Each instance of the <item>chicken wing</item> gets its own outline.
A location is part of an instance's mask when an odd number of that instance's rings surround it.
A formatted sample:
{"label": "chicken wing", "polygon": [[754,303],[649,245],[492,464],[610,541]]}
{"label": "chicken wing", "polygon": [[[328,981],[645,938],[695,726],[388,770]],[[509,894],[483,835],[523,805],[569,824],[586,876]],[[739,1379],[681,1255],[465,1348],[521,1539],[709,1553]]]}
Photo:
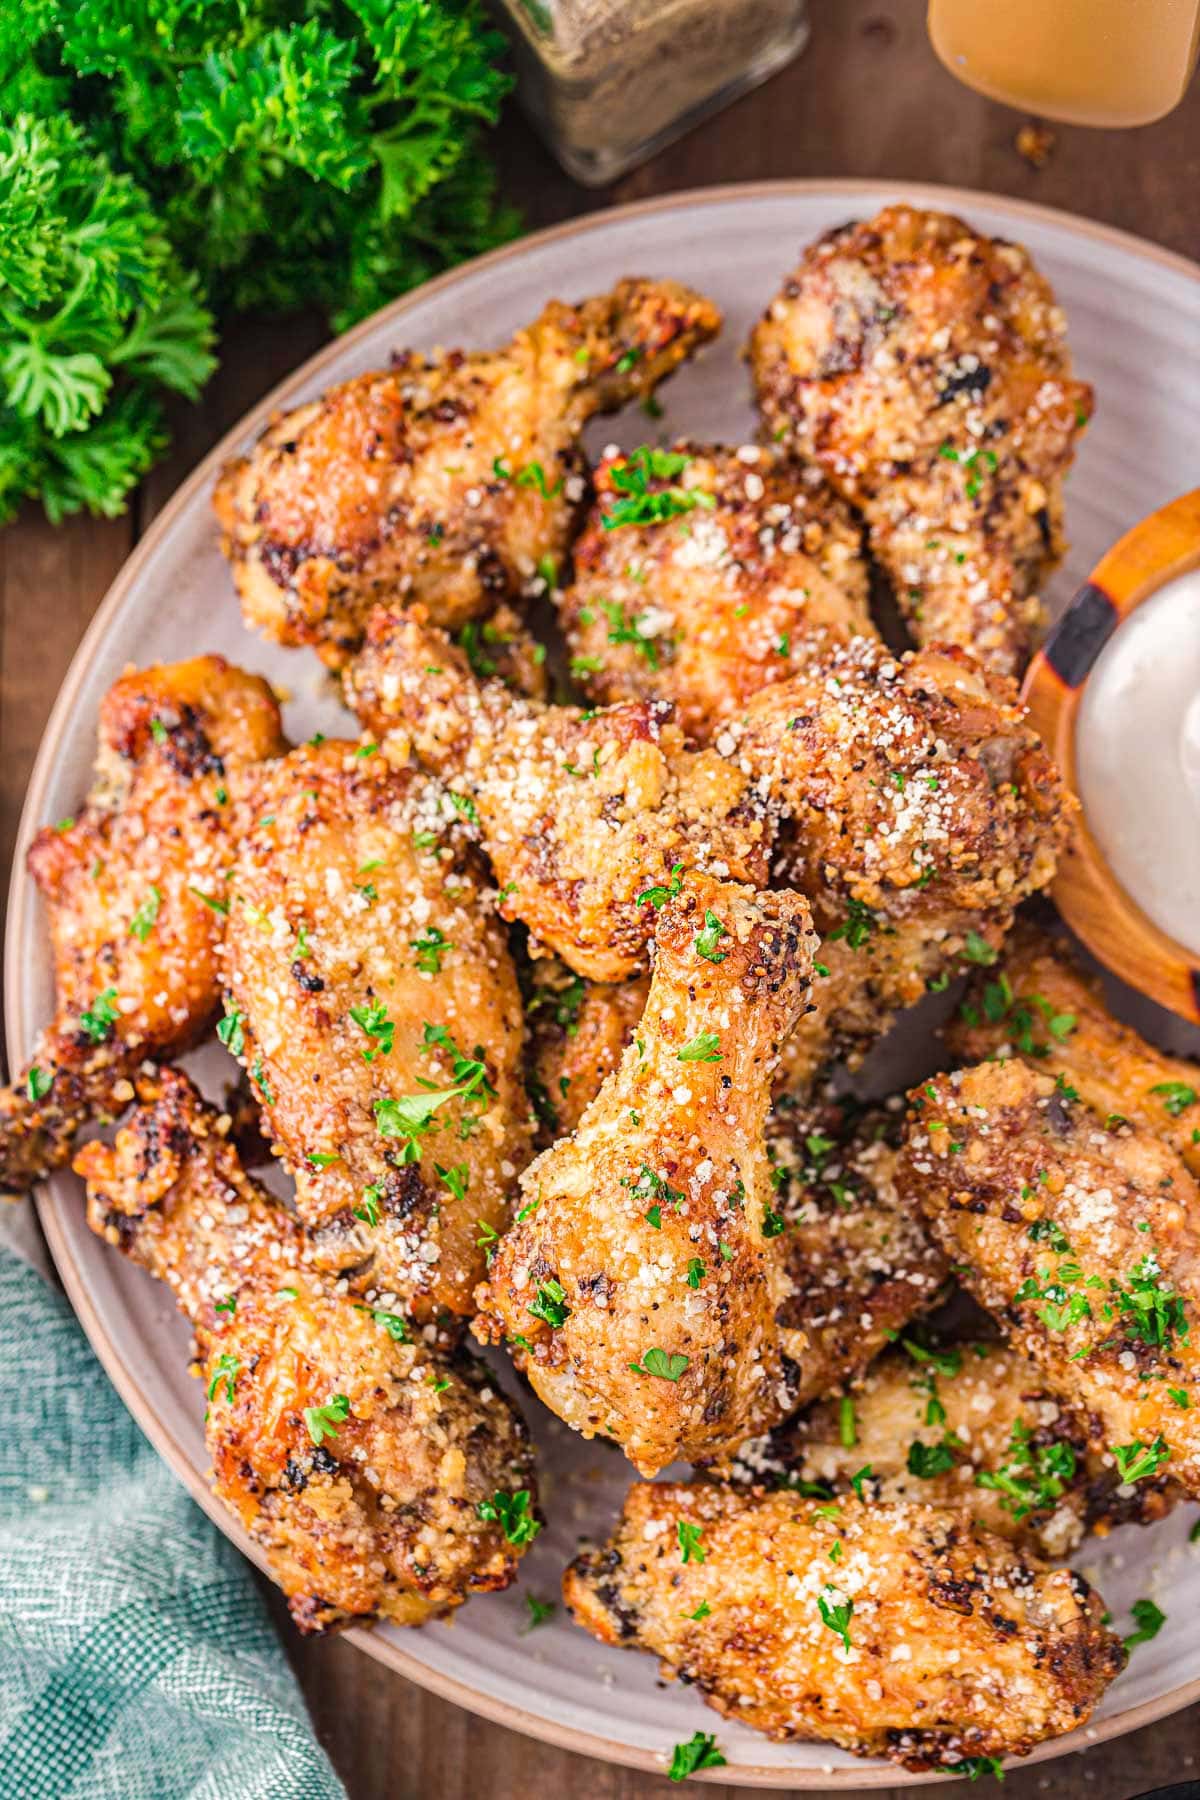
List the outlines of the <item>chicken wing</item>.
{"label": "chicken wing", "polygon": [[768,1118],[766,1141],[777,1197],[772,1203],[781,1222],[788,1295],[778,1315],[780,1326],[807,1341],[793,1403],[800,1407],[853,1381],[911,1319],[942,1298],[949,1270],[918,1209],[897,1195],[894,1176],[899,1119],[873,1111],[858,1120],[838,1119],[833,1107],[819,1120],[784,1098]]}
{"label": "chicken wing", "polygon": [[808,248],[752,335],[749,352],[764,421],[775,440],[816,464],[837,492],[863,513],[871,550],[890,578],[900,607],[920,643],[942,640],[972,649],[991,669],[1019,673],[1042,615],[1036,589],[1062,553],[1062,479],[1073,458],[1076,438],[1093,410],[1092,389],[1072,377],[1065,322],[1048,284],[1020,246],[979,235],[953,216],[899,206],[831,232]]}
{"label": "chicken wing", "polygon": [[533,1467],[521,1420],[474,1359],[432,1351],[384,1301],[368,1307],[323,1284],[312,1265],[310,1244],[295,1220],[247,1177],[218,1117],[180,1072],[166,1069],[151,1083],[112,1147],[94,1141],[79,1152],[75,1166],[88,1182],[88,1221],[96,1232],[168,1284],[196,1332],[199,1372],[209,1401],[204,1423],[215,1491],[261,1548],[302,1632],[379,1619],[409,1626],[446,1612],[474,1593],[508,1586],[520,1553],[538,1531]]}
{"label": "chicken wing", "polygon": [[896,1349],[879,1358],[847,1399],[822,1401],[773,1434],[740,1452],[736,1468],[760,1484],[771,1471],[784,1483],[841,1498],[855,1491],[870,1502],[905,1502],[968,1510],[982,1526],[1048,1557],[1061,1558],[1073,1551],[1088,1531],[1103,1533],[1124,1522],[1152,1522],[1166,1515],[1175,1496],[1165,1479],[1139,1482],[1131,1492],[1124,1490],[1091,1414],[1056,1397],[1036,1367],[1007,1345],[994,1343],[931,1344],[907,1335]]}
{"label": "chicken wing", "polygon": [[776,1048],[805,1004],[814,943],[804,899],[689,877],[659,913],[654,974],[639,1032],[572,1135],[541,1156],[522,1177],[523,1206],[496,1254],[474,1329],[484,1341],[506,1336],[539,1396],[577,1431],[614,1437],[641,1472],[652,1474],[676,1458],[711,1457],[784,1414],[798,1371],[775,1317],[784,1296],[783,1268],[763,1133]]}
{"label": "chicken wing", "polygon": [[1088,1106],[1103,1117],[1122,1117],[1139,1129],[1154,1133],[1179,1154],[1195,1175],[1200,1176],[1200,1071],[1194,1063],[1161,1052],[1109,1013],[1099,981],[1082,970],[1064,943],[1021,920],[1006,944],[1001,963],[978,972],[945,1038],[957,1063],[973,1063],[990,1056],[1018,1055],[1073,1087]]}
{"label": "chicken wing", "polygon": [[679,723],[692,740],[707,741],[724,718],[763,687],[791,674],[793,653],[816,634],[837,642],[859,633],[873,637],[859,529],[842,502],[788,459],[750,445],[734,451],[679,444],[669,453],[644,446],[630,456],[609,454],[596,471],[596,498],[573,552],[574,580],[556,599],[572,656],[571,673],[598,704],[662,697],[673,701]]}
{"label": "chicken wing", "polygon": [[372,619],[367,646],[346,675],[348,698],[366,727],[386,742],[388,753],[402,759],[413,749],[424,764],[449,782],[460,812],[476,821],[497,878],[504,917],[521,920],[579,974],[597,981],[619,981],[645,967],[655,918],[646,893],[678,882],[685,866],[757,884],[766,878],[769,839],[766,813],[745,770],[712,750],[689,752],[666,702],[632,702],[596,713],[563,706],[543,707],[514,695],[497,680],[478,682],[455,645],[410,615],[380,612]]}
{"label": "chicken wing", "polygon": [[1020,899],[1049,883],[1065,836],[1068,796],[1007,683],[990,678],[961,650],[935,646],[901,658],[863,638],[812,659],[788,682],[763,690],[717,737],[715,746],[750,774],[782,826],[775,853],[777,874],[806,892],[822,939],[814,1017],[800,1026],[786,1055],[800,1085],[832,1054],[853,1052],[888,1028],[892,1009],[913,1003],[960,960],[986,957],[1003,939]]}
{"label": "chicken wing", "polygon": [[389,369],[359,376],[273,421],[250,454],[226,466],[213,500],[247,622],[281,644],[311,644],[331,667],[341,667],[361,641],[368,613],[378,601],[421,600],[437,623],[456,628],[537,579],[552,582],[586,489],[586,465],[579,439],[587,419],[644,396],[720,329],[720,314],[708,300],[673,282],[629,279],[605,294],[572,306],[553,301],[501,351],[398,355]]}
{"label": "chicken wing", "polygon": [[1200,1309],[1200,1264],[1196,1244],[1200,1188],[1180,1159],[1153,1135],[1096,1115],[1066,1088],[1014,1058],[935,1078],[912,1091],[909,1125],[896,1176],[900,1194],[921,1208],[964,1284],[999,1319],[1054,1393],[1095,1415],[1123,1486],[1166,1475],[1200,1498],[1200,1347],[1188,1335]]}
{"label": "chicken wing", "polygon": [[522,1081],[523,1032],[519,992],[504,930],[484,899],[491,886],[444,789],[413,768],[394,768],[369,746],[329,740],[301,748],[263,770],[255,787],[256,820],[239,845],[222,966],[227,996],[223,1037],[250,1072],[270,1132],[296,1182],[296,1210],[314,1236],[319,1266],[400,1295],[406,1310],[424,1320],[443,1312],[469,1313],[484,1263],[478,1239],[494,1238],[507,1222],[509,1193],[531,1153],[531,1119]]}
{"label": "chicken wing", "polygon": [[278,705],[267,682],[212,656],[125,673],[110,689],[101,707],[95,783],[80,813],[38,833],[27,862],[47,907],[55,973],[55,1016],[38,1040],[32,1061],[0,1095],[0,1186],[19,1192],[68,1159],[75,1134],[88,1118],[118,1110],[133,1095],[128,1081],[143,1059],[179,1054],[204,1034],[218,1006],[216,950],[226,904],[226,874],[232,851],[229,823],[248,768],[284,750]]}
{"label": "chicken wing", "polygon": [[1119,1639],[1103,1627],[1101,1600],[1075,1571],[1054,1570],[976,1524],[961,1508],[845,1501],[821,1506],[790,1492],[767,1493],[702,1482],[633,1486],[608,1546],[577,1557],[564,1578],[564,1598],[576,1621],[603,1641],[657,1654],[663,1677],[693,1683],[714,1708],[777,1739],[818,1738],[862,1754],[887,1756],[913,1770],[944,1768],[980,1774],[994,1758],[1021,1753],[1082,1723],[1127,1660]]}

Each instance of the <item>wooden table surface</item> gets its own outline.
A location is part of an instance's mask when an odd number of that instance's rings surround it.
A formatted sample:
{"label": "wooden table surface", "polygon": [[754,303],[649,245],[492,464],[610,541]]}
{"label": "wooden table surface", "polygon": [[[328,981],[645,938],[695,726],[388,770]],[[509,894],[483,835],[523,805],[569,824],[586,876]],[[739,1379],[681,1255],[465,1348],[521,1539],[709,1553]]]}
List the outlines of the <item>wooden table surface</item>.
{"label": "wooden table surface", "polygon": [[[929,50],[918,0],[814,0],[814,36],[807,54],[768,84],[607,191],[589,192],[564,177],[512,109],[495,145],[506,188],[523,205],[531,228],[610,204],[707,184],[764,177],[842,175],[946,182],[1035,200],[1117,225],[1200,260],[1200,80],[1174,115],[1157,125],[1120,134],[1060,126],[1046,166],[1035,170],[1014,147],[1021,117],[970,92],[947,76]],[[221,369],[198,406],[179,410],[173,453],[146,482],[128,516],[112,521],[76,520],[53,531],[32,508],[0,536],[0,847],[9,862],[27,777],[47,714],[80,635],[132,545],[174,488],[214,439],[326,337],[319,320],[239,325],[224,341]],[[284,1627],[285,1639],[321,1736],[355,1800],[514,1800],[519,1793],[576,1794],[587,1800],[636,1800],[679,1791],[665,1781],[585,1759],[518,1737],[421,1692],[341,1642],[301,1643]],[[1200,1776],[1200,1706],[1096,1751],[1008,1777],[1003,1793],[1011,1800],[1046,1794],[1125,1800],[1161,1783]],[[707,1794],[749,1800],[752,1789],[705,1786]]]}

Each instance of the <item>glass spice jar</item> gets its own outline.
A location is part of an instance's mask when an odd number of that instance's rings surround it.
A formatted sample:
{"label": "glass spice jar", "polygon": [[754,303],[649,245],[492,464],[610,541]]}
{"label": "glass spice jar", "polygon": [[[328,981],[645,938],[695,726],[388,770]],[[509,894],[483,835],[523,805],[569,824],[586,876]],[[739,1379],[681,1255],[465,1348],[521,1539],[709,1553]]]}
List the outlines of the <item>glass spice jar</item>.
{"label": "glass spice jar", "polygon": [[776,71],[803,48],[808,38],[807,0],[491,0],[513,43],[519,95],[533,122],[565,169],[586,185],[604,185]]}

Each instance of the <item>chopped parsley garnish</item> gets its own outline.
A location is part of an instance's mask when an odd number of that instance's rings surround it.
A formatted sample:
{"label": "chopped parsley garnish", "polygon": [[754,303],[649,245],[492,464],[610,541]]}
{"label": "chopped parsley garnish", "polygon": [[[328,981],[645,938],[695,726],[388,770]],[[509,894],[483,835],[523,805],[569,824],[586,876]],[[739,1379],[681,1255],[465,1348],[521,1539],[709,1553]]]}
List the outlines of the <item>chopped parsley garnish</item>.
{"label": "chopped parsley garnish", "polygon": [[566,1303],[565,1291],[557,1279],[552,1278],[539,1286],[534,1300],[525,1309],[533,1316],[545,1322],[553,1329],[561,1327],[570,1315],[571,1309]]}
{"label": "chopped parsley garnish", "polygon": [[29,1100],[35,1103],[40,1101],[50,1092],[54,1079],[54,1073],[45,1071],[35,1064],[30,1067],[26,1081],[26,1088]]}
{"label": "chopped parsley garnish", "polygon": [[705,1272],[705,1265],[701,1259],[694,1258],[689,1261],[686,1277],[688,1286],[694,1290],[699,1288],[703,1280]]}
{"label": "chopped parsley garnish", "polygon": [[[1034,1221],[1029,1227],[1028,1236],[1035,1242],[1047,1242],[1053,1251],[1061,1255],[1070,1255],[1071,1245],[1064,1232],[1057,1222],[1051,1219],[1044,1218]],[[1022,1199],[1032,1196],[1033,1189],[1022,1188]]]}
{"label": "chopped parsley garnish", "polygon": [[839,1441],[844,1448],[853,1448],[857,1442],[857,1426],[855,1405],[851,1395],[840,1396],[838,1413],[839,1427]]}
{"label": "chopped parsley garnish", "polygon": [[393,1048],[395,1024],[388,1016],[386,1006],[378,1001],[351,1007],[349,1011],[350,1018],[372,1042],[370,1047],[361,1052],[362,1060],[370,1064],[378,1055],[388,1056]]}
{"label": "chopped parsley garnish", "polygon": [[549,486],[544,468],[540,461],[534,461],[524,466],[515,476],[515,486],[522,488],[535,488],[544,500],[549,500],[555,497],[562,491],[564,483],[561,476],[553,486]]}
{"label": "chopped parsley garnish", "polygon": [[268,1083],[261,1055],[255,1059],[251,1074],[252,1078],[269,1105],[274,1103],[274,1098]]}
{"label": "chopped parsley garnish", "polygon": [[[624,604],[618,601],[602,600],[600,605],[608,621],[608,642],[612,644],[629,644],[637,650],[652,671],[657,671],[661,667],[658,647],[653,637],[642,632],[637,617],[631,623],[626,616]],[[652,615],[642,614],[643,618],[652,619]]]}
{"label": "chopped parsley garnish", "polygon": [[1163,1107],[1171,1117],[1178,1118],[1189,1107],[1196,1104],[1198,1097],[1196,1089],[1184,1082],[1167,1082],[1153,1085],[1149,1091],[1153,1094],[1163,1096]]}
{"label": "chopped parsley garnish", "polygon": [[1162,1280],[1156,1253],[1152,1248],[1140,1259],[1131,1272],[1128,1287],[1110,1279],[1109,1285],[1122,1318],[1126,1337],[1149,1345],[1171,1346],[1177,1337],[1185,1342],[1190,1335],[1184,1299]]}
{"label": "chopped parsley garnish", "polygon": [[952,1348],[944,1350],[928,1347],[910,1338],[902,1337],[900,1341],[903,1348],[914,1361],[935,1371],[946,1378],[954,1378],[961,1370],[961,1351]]}
{"label": "chopped parsley garnish", "polygon": [[453,790],[448,790],[447,797],[456,812],[473,824],[478,824],[478,812],[474,801],[470,796],[459,793]]}
{"label": "chopped parsley garnish", "polygon": [[151,884],[148,894],[143,899],[132,917],[129,928],[130,934],[136,937],[139,942],[145,943],[154,927],[160,911],[162,896],[158,885]]}
{"label": "chopped parsley garnish", "polygon": [[313,1152],[306,1155],[305,1160],[313,1169],[322,1170],[338,1162],[340,1158],[337,1153],[327,1152]]}
{"label": "chopped parsley garnish", "polygon": [[[621,497],[613,502],[610,511],[601,515],[601,524],[606,531],[624,526],[659,523],[700,508],[713,509],[716,504],[714,496],[700,489],[684,489],[674,484],[674,479],[690,465],[692,458],[684,453],[664,451],[644,445],[633,451],[624,463],[610,466],[610,480]],[[651,492],[651,480],[666,481],[672,485]]]}
{"label": "chopped parsley garnish", "polygon": [[155,742],[162,743],[167,740],[168,734],[166,727],[161,719],[156,717],[151,719],[150,724],[151,735]]}
{"label": "chopped parsley garnish", "polygon": [[224,1015],[217,1025],[216,1034],[219,1040],[235,1057],[241,1055],[244,1048],[244,1028],[246,1015],[226,1001]]}
{"label": "chopped parsley garnish", "polygon": [[785,1221],[782,1215],[775,1211],[768,1205],[764,1203],[762,1222],[762,1231],[764,1239],[771,1239],[782,1234],[785,1228]]}
{"label": "chopped parsley garnish", "polygon": [[639,1195],[650,1195],[659,1200],[678,1207],[684,1199],[682,1191],[673,1189],[668,1182],[647,1165],[643,1164],[636,1178],[621,1178],[620,1185]]}
{"label": "chopped parsley garnish", "polygon": [[843,1596],[837,1588],[830,1584],[825,1584],[818,1597],[818,1608],[821,1619],[825,1626],[841,1639],[844,1647],[848,1652],[851,1647],[849,1628],[854,1609],[854,1601]]}
{"label": "chopped parsley garnish", "polygon": [[702,1601],[693,1613],[687,1616],[691,1622],[699,1622],[711,1615],[712,1610],[707,1601]]}
{"label": "chopped parsley garnish", "polygon": [[996,1471],[979,1471],[975,1477],[975,1486],[1000,1493],[1001,1506],[1019,1520],[1031,1512],[1049,1507],[1061,1496],[1076,1473],[1076,1456],[1073,1447],[1061,1441],[1032,1447],[1030,1429],[1019,1418],[1012,1425],[1008,1460]]}
{"label": "chopped parsley garnish", "polygon": [[446,1168],[435,1162],[435,1171],[440,1181],[445,1185],[456,1200],[464,1201],[469,1183],[469,1167],[465,1164],[457,1164]]}
{"label": "chopped parsley garnish", "polygon": [[415,965],[421,973],[440,974],[445,956],[453,945],[436,927],[426,927],[417,938],[411,941],[411,946],[416,952]]}
{"label": "chopped parsley garnish", "polygon": [[529,1617],[522,1633],[524,1635],[546,1622],[553,1616],[556,1610],[556,1603],[543,1601],[527,1591],[523,1597]]}
{"label": "chopped parsley garnish", "polygon": [[222,1300],[214,1303],[214,1310],[219,1313],[227,1313],[232,1316],[236,1313],[238,1297],[236,1291]]}
{"label": "chopped parsley garnish", "polygon": [[343,1394],[335,1394],[323,1405],[303,1409],[304,1421],[313,1445],[320,1446],[326,1437],[336,1438],[339,1426],[348,1418],[350,1410],[348,1397]]}
{"label": "chopped parsley garnish", "polygon": [[371,1308],[359,1306],[357,1310],[369,1311],[374,1322],[383,1329],[395,1342],[406,1343],[410,1341],[410,1333],[407,1320],[400,1313],[380,1308]]}
{"label": "chopped parsley garnish", "polygon": [[727,929],[711,909],[706,909],[704,917],[704,928],[695,938],[694,947],[698,955],[714,964],[719,964],[726,959],[726,953],[717,949],[719,939],[728,934]]}
{"label": "chopped parsley garnish", "polygon": [[223,1353],[217,1359],[208,1389],[208,1399],[212,1401],[223,1384],[225,1388],[225,1398],[231,1405],[234,1399],[236,1377],[240,1368],[240,1360],[235,1354]]}
{"label": "chopped parsley garnish", "polygon": [[667,1773],[670,1780],[677,1783],[686,1780],[690,1775],[705,1769],[727,1766],[727,1760],[717,1746],[715,1734],[696,1731],[690,1740],[675,1745]]}
{"label": "chopped parsley garnish", "polygon": [[973,930],[969,930],[966,937],[963,953],[967,960],[981,966],[991,966],[996,962],[999,954],[980,934]]}
{"label": "chopped parsley garnish", "polygon": [[577,1036],[579,1016],[587,995],[587,985],[581,976],[573,976],[566,984],[558,988],[543,987],[531,998],[527,1011],[532,1014],[550,1008],[555,1023],[566,1030],[569,1036]]}
{"label": "chopped parsley garnish", "polygon": [[1110,1449],[1115,1460],[1122,1485],[1130,1485],[1155,1474],[1163,1464],[1170,1459],[1171,1450],[1160,1433],[1149,1445],[1143,1445],[1139,1439],[1128,1445],[1111,1445]]}
{"label": "chopped parsley garnish", "polygon": [[684,866],[681,862],[673,865],[669,878],[669,885],[664,886],[659,884],[648,887],[635,897],[635,907],[648,902],[657,910],[679,894],[682,887]]}
{"label": "chopped parsley garnish", "polygon": [[1139,1598],[1132,1603],[1130,1610],[1137,1629],[1123,1639],[1124,1647],[1128,1650],[1157,1636],[1166,1620],[1166,1615],[1151,1598]]}
{"label": "chopped parsley garnish", "polygon": [[976,1755],[963,1758],[958,1762],[947,1766],[948,1770],[973,1782],[988,1776],[992,1776],[999,1781],[1005,1779],[1001,1759],[997,1757]]}
{"label": "chopped parsley garnish", "polygon": [[920,1440],[914,1440],[910,1443],[906,1465],[909,1473],[921,1479],[931,1479],[952,1469],[955,1465],[954,1451],[959,1441],[951,1434],[946,1434],[939,1443],[929,1445]]}
{"label": "chopped parsley garnish", "polygon": [[718,1034],[714,1032],[702,1032],[689,1041],[677,1054],[677,1060],[684,1062],[716,1062],[722,1060],[722,1053],[719,1047],[720,1041]]}
{"label": "chopped parsley garnish", "polygon": [[377,1183],[364,1188],[360,1205],[352,1209],[354,1216],[373,1229],[378,1226],[381,1217],[380,1204],[382,1197],[382,1189]]}
{"label": "chopped parsley garnish", "polygon": [[644,1352],[641,1364],[632,1362],[629,1366],[633,1372],[657,1377],[674,1382],[678,1381],[687,1368],[689,1359],[685,1355],[677,1353],[669,1354],[659,1347],[652,1347]]}
{"label": "chopped parsley garnish", "polygon": [[195,886],[190,884],[187,891],[213,912],[223,917],[228,916],[230,909],[229,901],[221,899],[207,893]]}
{"label": "chopped parsley garnish", "polygon": [[706,1563],[706,1553],[701,1542],[703,1533],[702,1528],[682,1519],[677,1522],[677,1539],[680,1551],[681,1562],[685,1564],[691,1562]]}
{"label": "chopped parsley garnish", "polygon": [[495,1522],[500,1525],[506,1539],[516,1547],[529,1544],[542,1529],[541,1524],[532,1514],[530,1490],[522,1489],[511,1493],[497,1488],[491,1499],[479,1502],[476,1509],[478,1517],[486,1522]]}
{"label": "chopped parsley garnish", "polygon": [[865,1503],[866,1497],[864,1490],[865,1483],[873,1477],[873,1467],[869,1463],[861,1467],[850,1479],[851,1485],[859,1501]]}
{"label": "chopped parsley garnish", "polygon": [[844,939],[849,949],[857,949],[868,943],[879,922],[876,913],[869,907],[854,898],[848,898],[846,918],[828,934],[830,941]]}
{"label": "chopped parsley garnish", "polygon": [[96,997],[89,1008],[80,1016],[80,1026],[92,1042],[97,1044],[106,1041],[119,1017],[114,1003],[117,999],[116,987],[109,987]]}

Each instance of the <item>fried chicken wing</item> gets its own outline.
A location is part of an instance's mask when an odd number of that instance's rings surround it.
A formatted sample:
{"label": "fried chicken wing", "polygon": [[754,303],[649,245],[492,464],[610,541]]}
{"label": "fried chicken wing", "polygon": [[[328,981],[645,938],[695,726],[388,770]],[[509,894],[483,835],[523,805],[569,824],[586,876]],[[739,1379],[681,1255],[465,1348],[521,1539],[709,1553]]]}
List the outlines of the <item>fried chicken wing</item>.
{"label": "fried chicken wing", "polygon": [[596,499],[573,552],[574,582],[556,598],[572,657],[571,673],[598,704],[662,697],[673,701],[679,722],[692,740],[707,741],[723,718],[767,684],[788,678],[794,650],[817,634],[834,643],[858,634],[874,637],[858,528],[843,503],[788,458],[749,445],[735,451],[679,444],[670,453],[647,448],[606,458],[595,472]]}
{"label": "fried chicken wing", "polygon": [[118,1109],[132,1096],[127,1082],[143,1059],[178,1054],[207,1029],[217,1005],[216,951],[231,847],[228,826],[247,768],[284,750],[278,704],[267,682],[212,656],[125,673],[111,688],[101,707],[95,785],[79,814],[37,834],[27,864],[48,909],[56,993],[54,1018],[40,1036],[30,1065],[0,1095],[0,1186],[19,1191],[68,1160],[75,1133],[88,1118]]}
{"label": "fried chicken wing", "polygon": [[1099,981],[1082,970],[1064,943],[1019,920],[998,966],[978,971],[955,1020],[944,1035],[956,1061],[966,1063],[1016,1054],[1072,1086],[1089,1106],[1103,1117],[1118,1116],[1162,1139],[1200,1176],[1200,1071],[1194,1063],[1161,1052],[1109,1013]]}
{"label": "fried chicken wing", "polygon": [[836,1108],[818,1122],[784,1098],[768,1117],[766,1140],[777,1197],[772,1203],[782,1224],[788,1296],[778,1314],[780,1326],[806,1339],[794,1404],[802,1406],[855,1380],[901,1328],[940,1300],[949,1270],[918,1209],[897,1195],[894,1177],[898,1120],[873,1110],[857,1121],[836,1121]]}
{"label": "fried chicken wing", "polygon": [[543,707],[514,695],[497,680],[478,682],[454,645],[410,615],[380,612],[372,620],[366,649],[347,673],[348,698],[362,721],[400,759],[414,749],[420,760],[449,783],[465,816],[478,818],[481,840],[497,877],[504,917],[521,920],[577,973],[597,981],[619,981],[645,967],[655,918],[646,891],[678,879],[680,868],[697,868],[760,884],[767,872],[768,830],[765,812],[745,771],[713,750],[690,752],[668,703],[639,701],[585,714],[575,707]]}
{"label": "fried chicken wing", "polygon": [[920,1206],[965,1286],[998,1318],[1053,1392],[1096,1415],[1123,1485],[1166,1475],[1200,1498],[1200,1346],[1189,1334],[1200,1311],[1200,1265],[1196,1242],[1200,1189],[1183,1163],[1159,1138],[1123,1123],[1106,1122],[1051,1078],[1011,1059],[935,1078],[911,1093],[910,1123],[897,1171],[899,1193]]}
{"label": "fried chicken wing", "polygon": [[764,689],[716,739],[716,745],[750,773],[783,823],[776,849],[776,873],[807,893],[823,943],[814,1017],[801,1024],[786,1054],[801,1087],[832,1054],[854,1052],[887,1029],[892,1009],[911,1004],[958,959],[1000,945],[1020,899],[1049,883],[1065,835],[1068,800],[1057,773],[1006,683],[985,674],[963,651],[941,645],[899,658],[863,638],[812,659],[788,682]]}
{"label": "fried chicken wing", "polygon": [[777,1739],[818,1738],[864,1755],[884,1755],[913,1770],[959,1767],[973,1759],[1019,1754],[1084,1722],[1127,1658],[1119,1639],[1102,1625],[1102,1603],[1081,1576],[1068,1569],[1052,1570],[954,1508],[845,1501],[833,1508],[796,1495],[697,1482],[633,1486],[608,1546],[577,1557],[564,1578],[565,1602],[579,1624],[606,1643],[647,1650],[659,1657],[662,1676],[694,1684],[714,1708]]}
{"label": "fried chicken wing", "polygon": [[775,1316],[784,1297],[783,1269],[763,1134],[776,1048],[805,1003],[814,945],[806,902],[797,894],[764,894],[691,876],[659,913],[654,974],[638,1034],[570,1137],[542,1155],[522,1176],[523,1205],[493,1264],[474,1329],[484,1340],[507,1336],[538,1395],[576,1430],[613,1437],[642,1473],[652,1474],[676,1458],[712,1457],[786,1412],[797,1370]]}
{"label": "fried chicken wing", "polygon": [[1093,410],[1092,390],[1072,377],[1064,317],[1048,285],[1021,246],[984,237],[950,215],[898,206],[831,232],[810,246],[751,336],[750,355],[760,406],[772,437],[819,467],[836,491],[862,512],[871,550],[892,581],[897,600],[919,642],[942,640],[970,648],[991,668],[1016,674],[1027,659],[1041,612],[1036,589],[1062,553],[1062,478],[1072,462],[1076,438]]}
{"label": "fried chicken wing", "polygon": [[644,396],[719,330],[720,314],[710,302],[675,282],[629,279],[602,295],[571,306],[554,301],[501,351],[398,354],[389,370],[363,374],[274,420],[250,454],[226,466],[213,501],[247,622],[281,644],[311,644],[331,667],[341,667],[361,641],[368,613],[378,601],[421,600],[437,623],[454,628],[522,589],[563,555],[587,484],[580,435],[588,418]]}
{"label": "fried chicken wing", "polygon": [[522,1422],[481,1366],[464,1354],[448,1357],[428,1348],[384,1297],[370,1308],[325,1285],[312,1265],[310,1243],[291,1215],[248,1179],[217,1116],[181,1073],[166,1069],[149,1086],[112,1148],[96,1141],[79,1152],[75,1166],[87,1181],[91,1228],[169,1285],[196,1332],[198,1367],[208,1400],[205,1429],[215,1492],[262,1548],[299,1629],[309,1632],[380,1619],[409,1626],[452,1609],[475,1592],[506,1587],[515,1575],[518,1555],[538,1529],[533,1469]]}
{"label": "fried chicken wing", "polygon": [[319,1265],[396,1293],[417,1317],[469,1313],[484,1264],[477,1240],[505,1228],[509,1193],[531,1153],[530,1110],[522,1082],[523,1032],[519,992],[504,930],[485,900],[490,881],[441,785],[413,768],[394,768],[368,746],[328,741],[303,747],[263,770],[254,788],[257,819],[239,846],[222,967],[227,996],[224,1035],[251,1074],[270,1133],[295,1179],[297,1213],[314,1235]]}
{"label": "fried chicken wing", "polygon": [[918,1337],[904,1337],[899,1348],[877,1359],[847,1401],[823,1400],[754,1446],[744,1446],[736,1468],[760,1483],[772,1471],[783,1481],[828,1488],[832,1496],[848,1496],[856,1478],[863,1499],[965,1508],[986,1528],[1049,1557],[1066,1557],[1090,1530],[1104,1533],[1123,1522],[1153,1522],[1167,1512],[1175,1496],[1165,1479],[1140,1483],[1125,1493],[1092,1415],[1057,1398],[1034,1365],[1006,1345],[994,1343],[927,1344]]}

